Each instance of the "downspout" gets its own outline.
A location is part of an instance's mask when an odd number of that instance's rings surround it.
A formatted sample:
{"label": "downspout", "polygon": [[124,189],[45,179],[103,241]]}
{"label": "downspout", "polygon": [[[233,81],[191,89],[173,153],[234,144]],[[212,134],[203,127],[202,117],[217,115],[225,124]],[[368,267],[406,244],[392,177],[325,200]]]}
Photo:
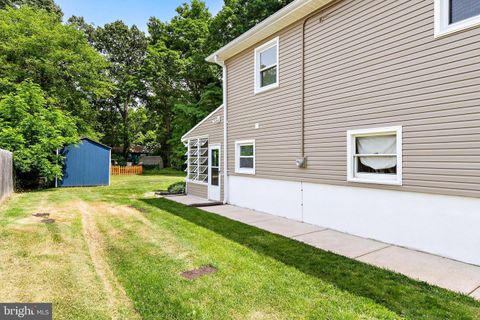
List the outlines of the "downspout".
{"label": "downspout", "polygon": [[223,120],[224,128],[224,142],[223,144],[224,148],[223,157],[224,163],[223,168],[224,176],[223,182],[224,190],[224,198],[223,203],[227,204],[229,200],[229,191],[228,160],[228,150],[227,141],[228,143],[227,134],[228,118],[227,113],[228,115],[227,109],[228,111],[227,102],[227,67],[224,62],[225,61],[220,60],[218,56],[214,56],[215,63],[222,67],[222,78],[223,100],[223,104],[224,122]]}
{"label": "downspout", "polygon": [[306,168],[305,157],[305,32],[306,24],[312,16],[307,16],[309,17],[305,18],[302,24],[302,43],[301,48],[302,52],[301,61],[301,157],[304,162],[302,166],[298,166],[301,167]]}

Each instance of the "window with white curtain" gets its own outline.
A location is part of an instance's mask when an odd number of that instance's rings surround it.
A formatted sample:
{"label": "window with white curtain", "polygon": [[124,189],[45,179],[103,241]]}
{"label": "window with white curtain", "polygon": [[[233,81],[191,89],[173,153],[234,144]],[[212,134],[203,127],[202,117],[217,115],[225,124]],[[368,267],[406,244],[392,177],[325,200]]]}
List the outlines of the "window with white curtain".
{"label": "window with white curtain", "polygon": [[347,132],[347,153],[348,157],[347,162],[348,167],[347,174],[347,181],[370,183],[391,184],[402,185],[402,131],[401,127],[389,127],[387,128],[377,128],[371,129],[351,130]]}
{"label": "window with white curtain", "polygon": [[236,173],[251,174],[255,174],[255,140],[245,140],[243,141],[235,141],[235,163],[236,161],[235,171]]}
{"label": "window with white curtain", "polygon": [[279,65],[278,61],[279,55],[278,51],[279,47],[279,42],[278,37],[255,49],[255,93],[257,93],[277,87],[279,83]]}
{"label": "window with white curtain", "polygon": [[480,25],[480,0],[435,0],[435,36],[439,36]]}

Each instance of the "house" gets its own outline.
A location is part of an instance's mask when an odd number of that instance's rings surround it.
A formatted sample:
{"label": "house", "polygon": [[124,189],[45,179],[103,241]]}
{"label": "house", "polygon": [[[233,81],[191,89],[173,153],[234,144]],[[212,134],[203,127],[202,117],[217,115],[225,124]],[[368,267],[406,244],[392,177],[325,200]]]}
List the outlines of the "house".
{"label": "house", "polygon": [[480,71],[480,2],[463,0],[405,0],[363,1],[296,0],[208,57],[208,61],[223,66],[224,105],[182,137],[189,150],[187,177],[188,193],[276,215],[480,265]]}
{"label": "house", "polygon": [[76,145],[69,145],[58,152],[65,157],[63,172],[63,177],[60,179],[56,179],[56,187],[74,187],[97,186],[106,186],[110,185],[111,148],[88,138],[84,138]]}

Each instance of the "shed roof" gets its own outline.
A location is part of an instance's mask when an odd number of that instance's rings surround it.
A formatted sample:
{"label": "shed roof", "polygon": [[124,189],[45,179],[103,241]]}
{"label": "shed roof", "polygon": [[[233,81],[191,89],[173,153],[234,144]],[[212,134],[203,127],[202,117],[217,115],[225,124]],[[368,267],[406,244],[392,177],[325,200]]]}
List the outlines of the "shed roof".
{"label": "shed roof", "polygon": [[112,148],[108,146],[96,141],[91,139],[87,137],[84,137],[79,140],[83,141],[86,140],[94,144],[109,150]]}
{"label": "shed roof", "polygon": [[307,16],[311,13],[336,0],[295,0],[258,24],[206,58],[208,62],[214,63],[218,60],[225,61],[242,51],[270,36],[299,20]]}

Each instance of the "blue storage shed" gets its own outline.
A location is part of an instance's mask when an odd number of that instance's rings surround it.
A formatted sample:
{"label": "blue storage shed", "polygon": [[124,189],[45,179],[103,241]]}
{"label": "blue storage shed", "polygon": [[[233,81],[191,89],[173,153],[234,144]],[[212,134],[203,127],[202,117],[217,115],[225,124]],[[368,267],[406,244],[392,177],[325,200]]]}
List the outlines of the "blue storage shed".
{"label": "blue storage shed", "polygon": [[96,186],[108,186],[110,183],[111,148],[102,144],[87,138],[82,138],[79,144],[66,147],[59,152],[65,157],[62,179],[58,179],[56,183],[57,187],[73,187]]}

